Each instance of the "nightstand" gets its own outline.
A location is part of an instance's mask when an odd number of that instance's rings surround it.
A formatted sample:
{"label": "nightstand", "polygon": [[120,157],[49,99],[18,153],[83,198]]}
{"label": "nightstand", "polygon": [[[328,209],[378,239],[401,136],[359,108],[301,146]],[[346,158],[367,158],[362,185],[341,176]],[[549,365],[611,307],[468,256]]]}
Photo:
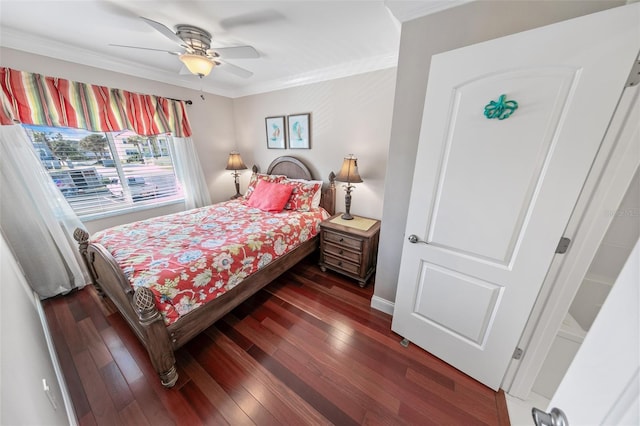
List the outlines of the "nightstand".
{"label": "nightstand", "polygon": [[360,287],[364,287],[369,279],[375,271],[378,247],[380,224],[379,220],[355,216],[353,220],[345,220],[341,219],[342,212],[320,223],[320,267],[323,272],[329,269],[355,279],[359,282]]}

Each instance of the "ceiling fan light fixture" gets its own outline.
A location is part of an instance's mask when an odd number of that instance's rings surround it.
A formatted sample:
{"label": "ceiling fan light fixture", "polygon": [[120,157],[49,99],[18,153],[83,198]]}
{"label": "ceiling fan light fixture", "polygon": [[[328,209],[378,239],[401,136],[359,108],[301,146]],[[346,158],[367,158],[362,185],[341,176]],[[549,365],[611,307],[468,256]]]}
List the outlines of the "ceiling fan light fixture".
{"label": "ceiling fan light fixture", "polygon": [[196,54],[189,53],[185,53],[180,55],[179,54],[179,58],[184,64],[187,68],[192,74],[202,76],[200,77],[206,76],[210,73],[216,64],[216,63],[205,56]]}

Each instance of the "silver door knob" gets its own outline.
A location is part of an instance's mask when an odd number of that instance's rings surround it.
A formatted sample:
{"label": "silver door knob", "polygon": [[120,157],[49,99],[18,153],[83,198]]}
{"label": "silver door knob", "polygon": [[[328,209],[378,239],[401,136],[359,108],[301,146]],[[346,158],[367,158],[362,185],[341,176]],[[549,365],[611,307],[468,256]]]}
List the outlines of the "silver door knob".
{"label": "silver door knob", "polygon": [[536,426],[570,426],[566,417],[563,411],[557,408],[552,408],[550,414],[536,408],[532,408],[532,415]]}
{"label": "silver door knob", "polygon": [[428,244],[426,241],[420,240],[420,239],[417,235],[413,234],[412,234],[408,237],[408,241],[413,244],[417,243]]}

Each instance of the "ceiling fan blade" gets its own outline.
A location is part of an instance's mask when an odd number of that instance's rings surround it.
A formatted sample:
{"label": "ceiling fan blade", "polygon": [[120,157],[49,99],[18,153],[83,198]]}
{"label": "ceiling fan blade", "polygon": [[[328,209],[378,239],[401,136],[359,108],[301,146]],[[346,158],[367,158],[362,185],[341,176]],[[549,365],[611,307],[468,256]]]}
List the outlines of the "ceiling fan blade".
{"label": "ceiling fan blade", "polygon": [[109,46],[121,47],[126,48],[137,49],[154,51],[165,52],[173,55],[177,55],[181,54],[180,52],[176,52],[170,51],[163,49],[159,49],[143,47],[126,45],[114,44],[109,44]]}
{"label": "ceiling fan blade", "polygon": [[185,45],[184,44],[183,40],[178,37],[172,30],[163,24],[141,16],[140,18],[155,29],[174,42],[181,46]]}
{"label": "ceiling fan blade", "polygon": [[249,78],[253,76],[253,72],[232,64],[216,59],[216,62],[219,62],[219,66],[221,70],[237,76],[243,78]]}
{"label": "ceiling fan blade", "polygon": [[251,46],[236,46],[232,47],[225,47],[210,49],[214,52],[219,54],[221,58],[230,59],[248,59],[259,58],[260,55],[256,49]]}

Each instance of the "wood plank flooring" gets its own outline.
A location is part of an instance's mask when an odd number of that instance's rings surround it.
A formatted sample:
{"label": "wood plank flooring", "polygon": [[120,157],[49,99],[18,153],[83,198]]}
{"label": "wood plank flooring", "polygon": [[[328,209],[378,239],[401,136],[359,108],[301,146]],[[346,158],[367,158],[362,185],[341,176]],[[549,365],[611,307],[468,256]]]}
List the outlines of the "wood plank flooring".
{"label": "wood plank flooring", "polygon": [[170,391],[162,387],[144,349],[109,302],[101,300],[92,287],[44,302],[44,308],[80,425],[197,425],[204,424],[225,425],[325,424],[346,425],[509,425],[504,393],[496,393],[413,345],[405,348],[398,343],[402,339],[390,330],[391,317],[369,307],[373,285],[361,290],[356,283],[330,271],[322,273],[317,266],[317,259],[312,255],[176,352],[179,381]]}

